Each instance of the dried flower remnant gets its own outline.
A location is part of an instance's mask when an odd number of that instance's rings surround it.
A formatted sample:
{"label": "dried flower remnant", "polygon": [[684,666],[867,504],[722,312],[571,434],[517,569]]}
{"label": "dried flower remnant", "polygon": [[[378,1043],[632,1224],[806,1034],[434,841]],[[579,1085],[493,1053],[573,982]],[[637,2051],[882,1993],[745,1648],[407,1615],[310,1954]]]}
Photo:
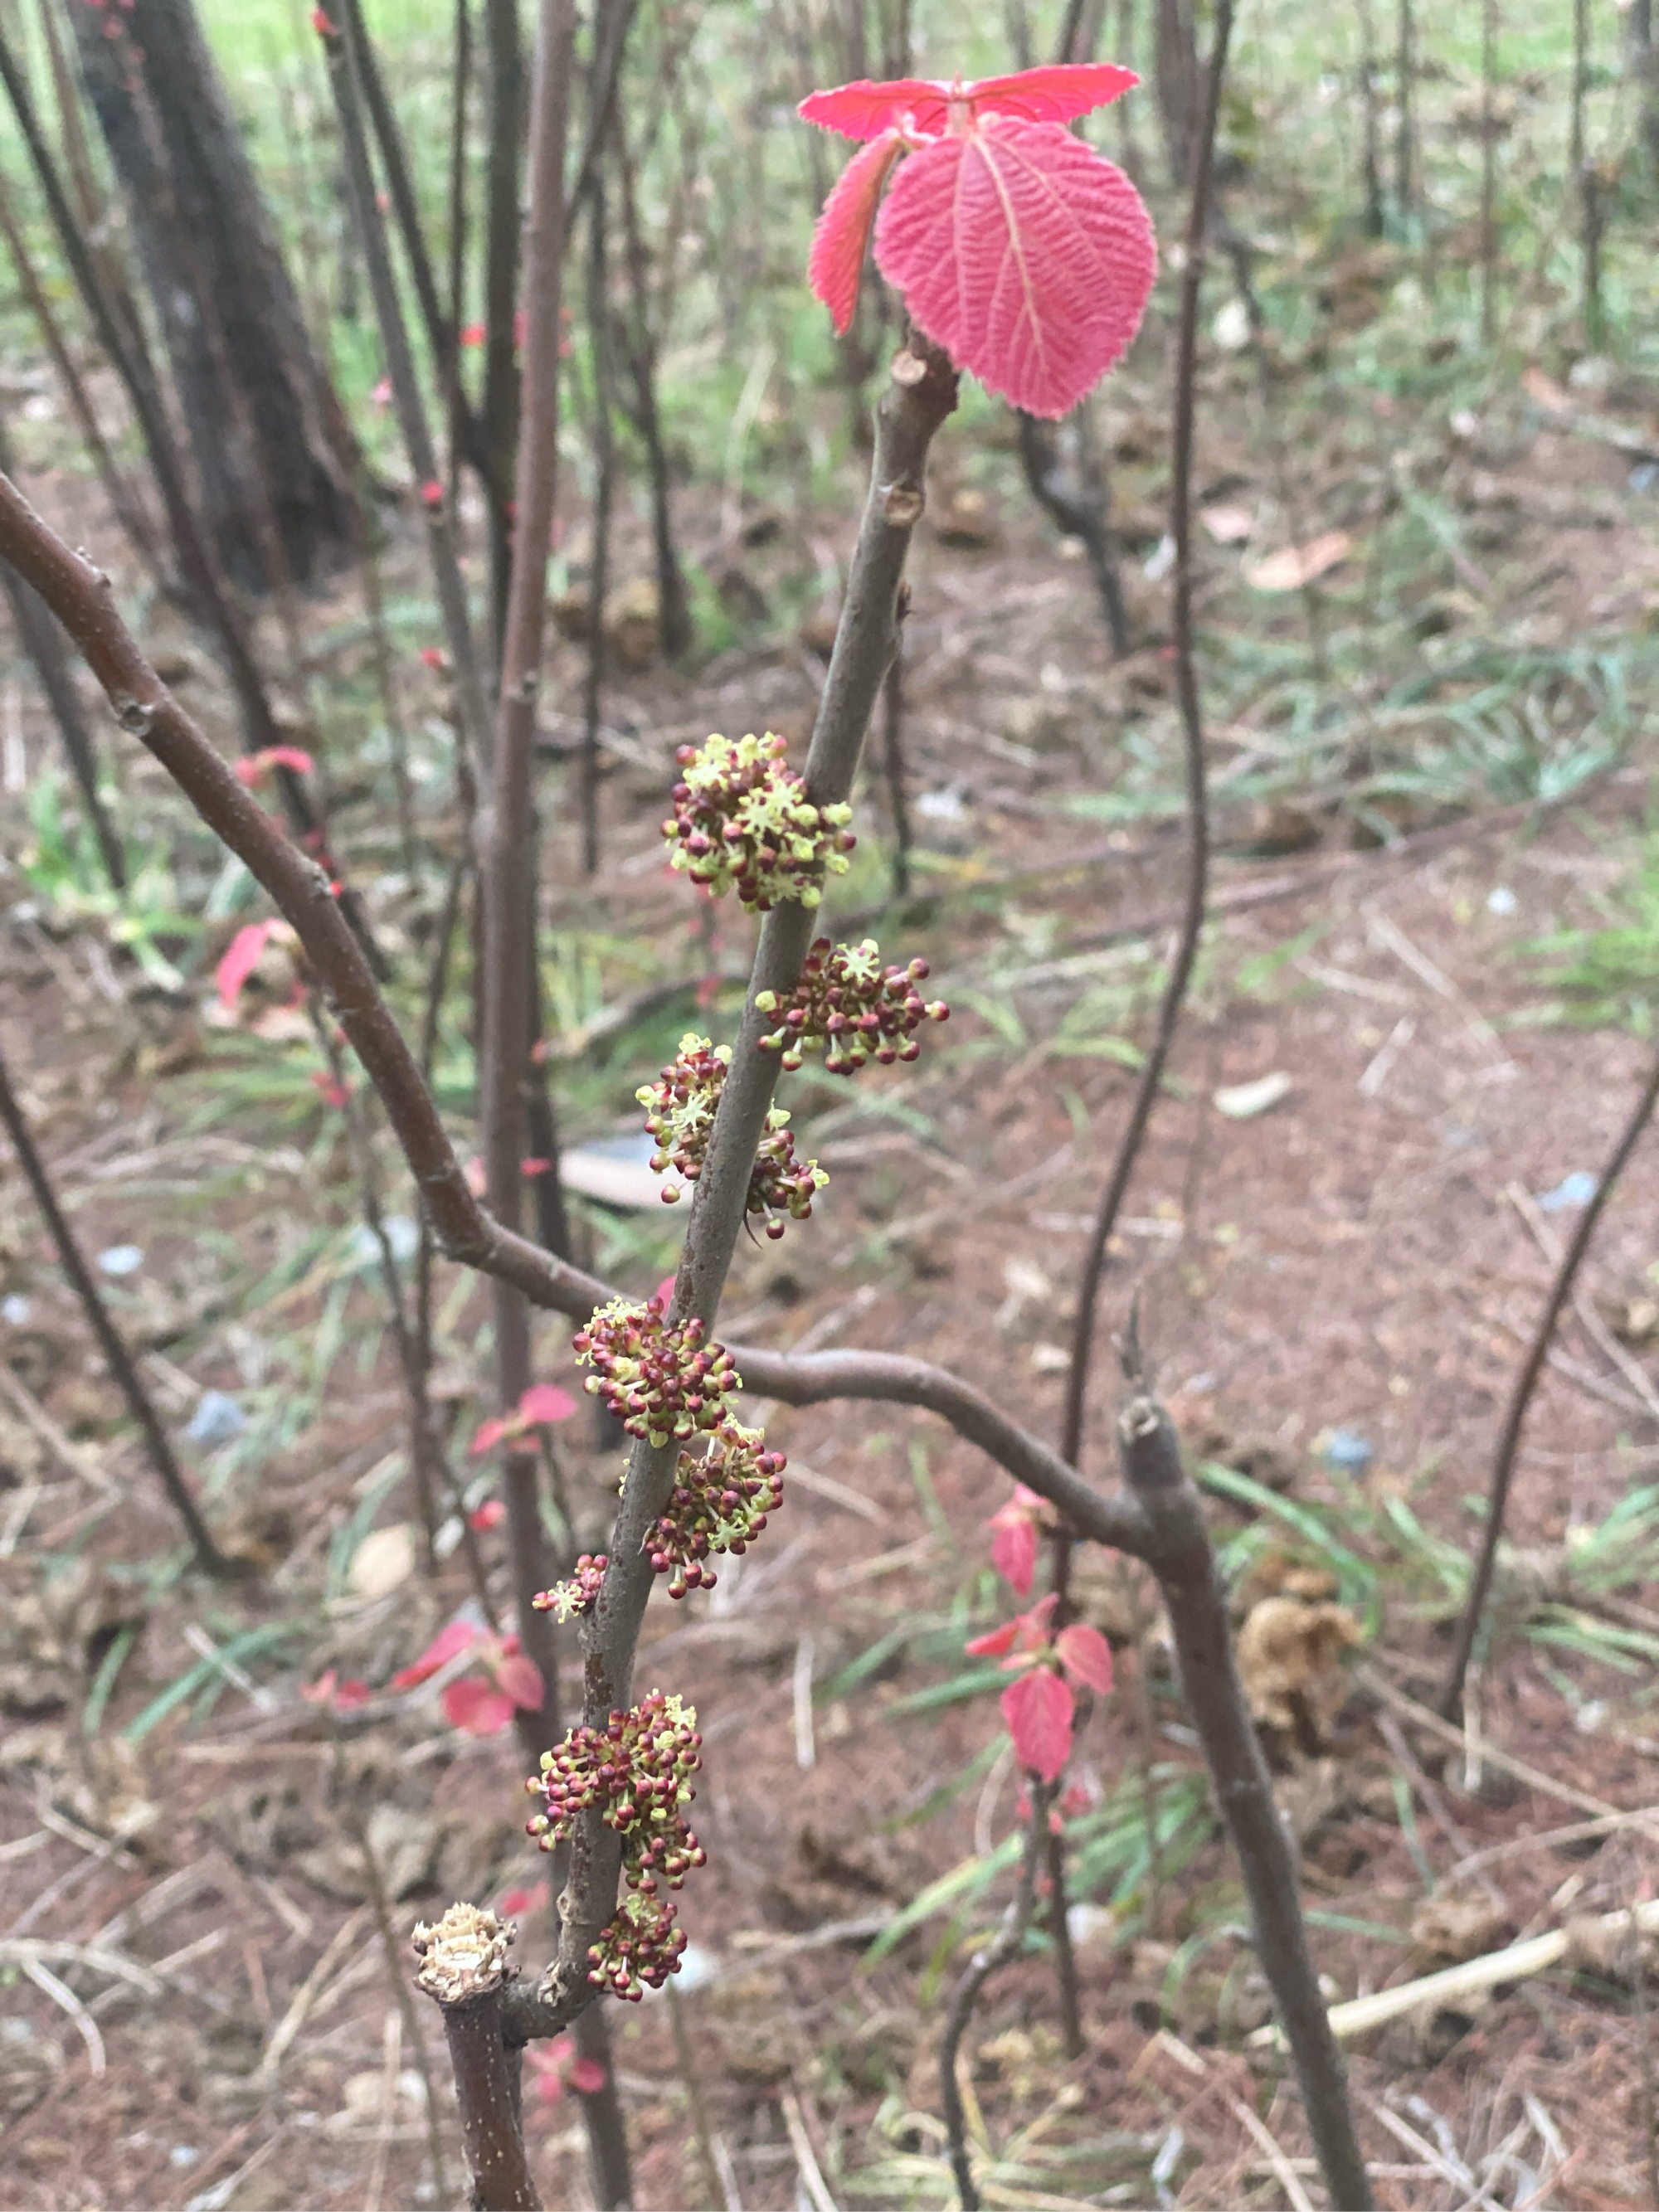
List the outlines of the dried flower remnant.
{"label": "dried flower remnant", "polygon": [[646,1985],[659,1987],[678,1966],[686,1935],[674,1926],[676,1910],[659,1888],[678,1889],[707,1856],[680,1810],[694,1796],[690,1778],[702,1762],[695,1710],[655,1690],[629,1711],[613,1711],[607,1728],[574,1727],[556,1750],[543,1753],[540,1775],[530,1778],[526,1788],[543,1797],[546,1809],[526,1826],[545,1851],[568,1838],[580,1814],[594,1810],[621,1840],[623,1875],[629,1893],[589,1953],[589,1982],[623,1998],[638,1999]]}
{"label": "dried flower remnant", "polygon": [[[678,1055],[653,1085],[641,1086],[635,1096],[649,1109],[644,1127],[659,1143],[650,1165],[666,1178],[660,1194],[665,1203],[677,1202],[683,1190],[675,1176],[694,1183],[701,1174],[722,1087],[731,1064],[732,1050],[689,1032],[682,1038]],[[775,1240],[784,1234],[784,1215],[797,1220],[810,1218],[812,1198],[830,1180],[815,1161],[800,1162],[795,1155],[787,1109],[771,1108],[751,1175],[746,1212],[763,1218],[767,1235]]]}
{"label": "dried flower remnant", "polygon": [[787,995],[769,991],[757,994],[755,1004],[762,1013],[781,1016],[777,1028],[759,1039],[763,1050],[779,1052],[784,1070],[798,1070],[806,1052],[826,1048],[825,1073],[851,1075],[872,1058],[882,1065],[915,1060],[921,1048],[915,1033],[923,1021],[944,1022],[950,1011],[943,1001],[924,1002],[915,986],[929,975],[928,963],[918,957],[904,967],[881,967],[878,944],[868,938],[854,948],[819,938],[811,947],[797,986]]}
{"label": "dried flower remnant", "polygon": [[[1139,82],[1133,72],[1110,65],[1068,64],[980,82],[866,81],[811,94],[799,109],[805,119],[864,143],[830,195],[815,232],[808,276],[842,332],[850,325],[872,228],[876,262],[924,333],[990,389],[1030,413],[1055,420],[1070,410],[1117,362],[1135,334],[1157,272],[1152,221],[1131,180],[1066,127],[1069,121],[1115,99]],[[908,154],[878,214],[878,204],[893,164]]]}
{"label": "dried flower remnant", "polygon": [[683,1441],[697,1431],[716,1428],[723,1418],[725,1395],[743,1386],[723,1346],[703,1343],[703,1323],[695,1317],[674,1325],[666,1321],[667,1299],[660,1291],[641,1305],[618,1297],[599,1309],[572,1341],[580,1362],[594,1367],[584,1383],[588,1394],[603,1395],[611,1411],[623,1419],[626,1432],[659,1448],[676,1437]]}
{"label": "dried flower remnant", "polygon": [[747,911],[768,911],[781,901],[794,900],[811,908],[819,904],[825,872],[845,872],[856,840],[846,828],[852,809],[843,803],[818,807],[807,798],[804,779],[786,763],[786,740],[771,732],[733,741],[714,733],[701,747],[682,746],[676,756],[684,775],[672,791],[674,811],[662,827],[672,847],[670,864],[717,895],[732,886]]}
{"label": "dried flower remnant", "polygon": [[741,1555],[759,1535],[782,1502],[781,1473],[787,1462],[783,1453],[766,1449],[763,1432],[726,1419],[714,1433],[714,1446],[705,1457],[682,1451],[668,1506],[648,1540],[652,1567],[658,1574],[670,1573],[669,1595],[678,1600],[691,1588],[714,1588],[718,1577],[703,1564],[714,1552]]}

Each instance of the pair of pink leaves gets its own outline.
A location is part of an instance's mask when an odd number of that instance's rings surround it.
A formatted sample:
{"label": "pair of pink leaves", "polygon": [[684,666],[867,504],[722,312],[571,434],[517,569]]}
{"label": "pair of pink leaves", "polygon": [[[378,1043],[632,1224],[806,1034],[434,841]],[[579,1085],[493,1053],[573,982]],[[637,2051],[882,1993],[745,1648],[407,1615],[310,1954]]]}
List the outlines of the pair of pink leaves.
{"label": "pair of pink leaves", "polygon": [[[1115,99],[1139,82],[1132,71],[1107,64],[1066,64],[975,82],[864,82],[811,94],[799,109],[804,118],[864,143],[833,189],[817,226],[809,266],[810,283],[842,332],[850,325],[872,226],[876,262],[924,333],[991,390],[1030,414],[1056,419],[1069,411],[1117,361],[1134,336],[1157,272],[1156,244],[1149,214],[1130,179],[1064,127],[1067,122]],[[896,161],[906,160],[878,214],[883,187]]]}
{"label": "pair of pink leaves", "polygon": [[540,1672],[522,1650],[517,1636],[497,1637],[465,1620],[455,1620],[442,1629],[416,1660],[393,1677],[392,1687],[402,1691],[419,1686],[464,1653],[471,1653],[484,1669],[483,1675],[462,1675],[446,1685],[440,1701],[450,1724],[478,1737],[495,1734],[509,1725],[516,1710],[539,1711],[544,1694]]}
{"label": "pair of pink leaves", "polygon": [[1050,1625],[1058,1597],[1052,1592],[1030,1610],[965,1645],[968,1655],[1001,1657],[1005,1672],[1018,1672],[999,1701],[1020,1765],[1047,1784],[1058,1778],[1071,1755],[1075,1687],[1104,1694],[1111,1689],[1113,1676],[1110,1647],[1098,1629],[1077,1622],[1052,1635]]}
{"label": "pair of pink leaves", "polygon": [[556,1385],[544,1383],[527,1387],[511,1413],[486,1419],[476,1431],[469,1449],[469,1456],[479,1456],[506,1439],[520,1439],[538,1426],[559,1423],[571,1417],[577,1410],[576,1400]]}

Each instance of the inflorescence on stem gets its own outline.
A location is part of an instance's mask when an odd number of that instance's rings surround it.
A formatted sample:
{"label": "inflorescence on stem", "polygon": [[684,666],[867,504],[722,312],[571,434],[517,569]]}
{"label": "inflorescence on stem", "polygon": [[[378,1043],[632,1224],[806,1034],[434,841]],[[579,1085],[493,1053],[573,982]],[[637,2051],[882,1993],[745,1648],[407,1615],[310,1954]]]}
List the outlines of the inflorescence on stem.
{"label": "inflorescence on stem", "polygon": [[825,1073],[851,1075],[872,1057],[882,1065],[915,1060],[921,1048],[914,1034],[923,1021],[945,1022],[950,1011],[943,1001],[925,1003],[915,986],[930,974],[927,961],[916,957],[905,967],[880,967],[878,945],[872,938],[852,948],[821,937],[811,947],[797,985],[787,995],[768,990],[758,994],[754,1003],[763,1014],[781,1016],[777,1028],[759,1039],[762,1050],[781,1053],[784,1070],[799,1070],[805,1053],[826,1047]]}
{"label": "inflorescence on stem", "polygon": [[621,1997],[638,2001],[645,1986],[658,1987],[678,1968],[687,1936],[674,1925],[677,1907],[659,1893],[661,1886],[678,1890],[690,1870],[705,1863],[705,1854],[680,1809],[695,1796],[689,1781],[702,1762],[695,1711],[677,1697],[653,1691],[629,1711],[614,1711],[605,1729],[577,1725],[556,1750],[543,1753],[540,1776],[528,1779],[526,1789],[543,1796],[546,1808],[526,1826],[545,1851],[570,1838],[580,1814],[592,1809],[622,1841],[622,1872],[629,1893],[589,1952],[589,1982]]}
{"label": "inflorescence on stem", "polygon": [[651,1565],[657,1574],[671,1573],[668,1595],[678,1600],[691,1588],[714,1588],[718,1577],[702,1564],[714,1552],[741,1555],[766,1528],[768,1517],[782,1502],[781,1473],[787,1463],[785,1454],[766,1449],[763,1434],[727,1418],[714,1432],[713,1449],[702,1459],[686,1450],[679,1455],[674,1491],[649,1540]]}
{"label": "inflorescence on stem", "polygon": [[[683,1193],[676,1176],[695,1183],[702,1171],[721,1091],[732,1058],[730,1046],[714,1047],[709,1041],[690,1031],[682,1038],[678,1054],[653,1085],[641,1085],[635,1097],[649,1109],[644,1127],[659,1143],[650,1165],[666,1177],[660,1194],[665,1203],[676,1203]],[[814,1160],[801,1161],[796,1156],[787,1109],[771,1108],[750,1178],[746,1212],[763,1218],[767,1236],[775,1240],[785,1234],[785,1217],[800,1221],[811,1217],[812,1198],[830,1180]]]}
{"label": "inflorescence on stem", "polygon": [[703,1343],[704,1325],[696,1317],[672,1325],[666,1321],[666,1301],[660,1294],[641,1304],[618,1297],[599,1308],[572,1341],[580,1362],[593,1367],[584,1385],[590,1395],[603,1395],[610,1410],[622,1419],[627,1433],[659,1448],[676,1437],[684,1441],[697,1431],[717,1428],[725,1416],[724,1398],[743,1386],[723,1346]]}
{"label": "inflorescence on stem", "polygon": [[589,1611],[597,1601],[609,1561],[607,1554],[591,1555],[584,1553],[578,1558],[571,1577],[536,1595],[531,1601],[538,1611],[551,1611],[562,1625]]}
{"label": "inflorescence on stem", "polygon": [[811,908],[819,904],[825,873],[845,873],[856,839],[846,828],[852,809],[844,803],[818,806],[807,799],[802,775],[787,765],[785,738],[770,732],[732,741],[714,733],[701,747],[682,746],[676,756],[684,775],[672,791],[673,812],[662,827],[673,848],[670,863],[716,895],[732,886],[747,911],[769,911],[781,900],[795,900]]}

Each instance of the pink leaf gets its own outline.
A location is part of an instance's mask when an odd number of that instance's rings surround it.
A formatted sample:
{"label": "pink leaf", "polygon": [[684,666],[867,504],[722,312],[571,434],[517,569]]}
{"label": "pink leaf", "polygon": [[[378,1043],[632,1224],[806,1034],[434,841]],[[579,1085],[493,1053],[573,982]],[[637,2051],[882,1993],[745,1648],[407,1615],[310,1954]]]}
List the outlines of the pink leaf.
{"label": "pink leaf", "polygon": [[359,1710],[368,1704],[371,1693],[366,1682],[358,1678],[349,1678],[339,1682],[334,1694],[334,1705],[337,1711],[343,1713]]}
{"label": "pink leaf", "polygon": [[803,118],[853,140],[869,141],[900,125],[908,115],[923,111],[938,116],[939,121],[921,128],[942,128],[947,85],[923,80],[896,80],[878,83],[863,80],[829,90],[815,91],[799,104],[798,112]]}
{"label": "pink leaf", "polygon": [[[997,113],[1033,121],[1066,122],[1112,102],[1140,82],[1135,72],[1114,64],[1054,64],[968,84],[963,89],[976,114]],[[921,129],[938,129],[918,111],[916,121]]]}
{"label": "pink leaf", "polygon": [[677,1278],[672,1274],[662,1279],[653,1294],[653,1298],[665,1313],[672,1303]]}
{"label": "pink leaf", "polygon": [[447,1624],[415,1662],[393,1677],[392,1687],[404,1691],[422,1684],[476,1640],[478,1632],[471,1622],[460,1618]]}
{"label": "pink leaf", "polygon": [[465,326],[459,334],[459,343],[462,347],[473,348],[483,345],[486,340],[486,326],[481,322],[473,322]]}
{"label": "pink leaf", "polygon": [[1038,1552],[1038,1537],[1036,1526],[1029,1516],[1009,1506],[992,1518],[991,1559],[994,1567],[1020,1597],[1029,1595],[1035,1572]]}
{"label": "pink leaf", "polygon": [[580,2094],[586,2095],[596,2094],[605,2088],[608,2078],[605,2068],[598,2060],[579,2057],[568,2067],[567,2076],[569,2086]]}
{"label": "pink leaf", "polygon": [[480,1456],[500,1443],[507,1433],[507,1423],[505,1418],[497,1416],[487,1419],[478,1426],[469,1448],[469,1456]]}
{"label": "pink leaf", "polygon": [[486,1533],[501,1525],[507,1516],[504,1502],[500,1498],[491,1498],[485,1500],[471,1511],[468,1517],[470,1526],[477,1532]]}
{"label": "pink leaf", "polygon": [[1002,1693],[1000,1703],[1020,1765],[1047,1783],[1058,1778],[1071,1752],[1073,1697],[1067,1685],[1048,1668],[1039,1667],[1011,1683]]}
{"label": "pink leaf", "polygon": [[565,2034],[544,2043],[531,2043],[525,2054],[533,2076],[533,2092],[539,2102],[554,2102],[562,2095],[566,2082],[567,2065],[574,2048],[574,2039]]}
{"label": "pink leaf", "polygon": [[899,133],[890,131],[863,148],[848,164],[828,198],[815,230],[809,261],[809,280],[814,294],[830,308],[837,333],[844,333],[850,325],[856,307],[864,261],[878,202],[889,170],[903,148]]}
{"label": "pink leaf", "polygon": [[521,1652],[508,1652],[496,1661],[493,1669],[497,1683],[519,1709],[534,1711],[541,1709],[545,1689],[540,1671],[531,1659]]}
{"label": "pink leaf", "polygon": [[970,1656],[1001,1656],[1012,1650],[1020,1626],[1018,1619],[1010,1621],[987,1633],[967,1642],[963,1647],[965,1653]]}
{"label": "pink leaf", "polygon": [[527,1424],[556,1424],[571,1418],[577,1411],[576,1401],[556,1384],[544,1383],[530,1386],[521,1395],[517,1409],[520,1418]]}
{"label": "pink leaf", "polygon": [[549,1885],[544,1880],[526,1887],[517,1887],[502,1894],[495,1908],[501,1917],[514,1917],[542,1909],[548,1904]]}
{"label": "pink leaf", "polygon": [[947,135],[912,155],[901,170],[875,224],[876,261],[925,333],[991,390],[1031,414],[1055,419],[1067,412],[1117,361],[1135,333],[1156,274],[1156,248],[1150,218],[1131,181],[1059,124],[991,115],[967,136]]}
{"label": "pink leaf", "polygon": [[239,930],[215,969],[218,994],[222,1007],[233,1010],[241,990],[261,958],[273,926],[268,922],[246,925]]}
{"label": "pink leaf", "polygon": [[443,1710],[451,1724],[471,1735],[482,1737],[497,1733],[511,1723],[515,1705],[511,1696],[477,1677],[465,1676],[448,1685],[441,1697]]}
{"label": "pink leaf", "polygon": [[803,118],[854,139],[866,141],[908,123],[918,134],[938,135],[963,115],[1006,114],[1028,120],[1067,121],[1115,100],[1139,82],[1134,72],[1110,64],[1057,64],[988,80],[953,82],[902,79],[878,83],[865,81],[811,94],[799,107]]}
{"label": "pink leaf", "polygon": [[1055,1647],[1067,1676],[1073,1683],[1105,1695],[1111,1689],[1113,1680],[1113,1663],[1109,1644],[1100,1631],[1085,1624],[1073,1624],[1061,1630],[1055,1639]]}

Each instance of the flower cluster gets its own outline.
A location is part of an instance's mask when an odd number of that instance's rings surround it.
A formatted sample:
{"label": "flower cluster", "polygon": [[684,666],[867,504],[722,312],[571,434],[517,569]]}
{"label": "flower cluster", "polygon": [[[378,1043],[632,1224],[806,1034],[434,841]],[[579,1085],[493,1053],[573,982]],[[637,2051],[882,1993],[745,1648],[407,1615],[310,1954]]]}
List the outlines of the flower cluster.
{"label": "flower cluster", "polygon": [[[659,1141],[651,1164],[657,1172],[668,1175],[660,1194],[665,1203],[677,1202],[682,1188],[675,1176],[694,1183],[701,1174],[721,1091],[732,1057],[730,1046],[713,1047],[708,1040],[689,1031],[682,1039],[678,1056],[654,1084],[640,1087],[635,1097],[649,1109],[645,1130]],[[786,1109],[771,1108],[750,1178],[745,1211],[763,1218],[767,1235],[775,1240],[784,1233],[783,1214],[798,1220],[810,1217],[812,1198],[830,1180],[815,1161],[802,1162],[796,1157]]]}
{"label": "flower cluster", "polygon": [[587,1612],[597,1601],[609,1561],[606,1554],[594,1556],[584,1553],[577,1559],[572,1577],[536,1595],[531,1601],[535,1609],[553,1612],[560,1623],[567,1623],[579,1614]]}
{"label": "flower cluster", "polygon": [[715,733],[701,747],[682,746],[677,755],[684,777],[672,789],[674,812],[662,827],[673,848],[671,864],[717,894],[733,885],[746,910],[764,912],[787,898],[816,908],[826,872],[845,872],[856,839],[846,828],[852,810],[843,803],[820,807],[807,799],[804,780],[785,763],[786,740],[770,732],[759,738],[751,734],[734,742]]}
{"label": "flower cluster", "polygon": [[680,1454],[676,1485],[665,1513],[647,1541],[653,1571],[672,1574],[668,1595],[677,1600],[695,1587],[714,1588],[718,1577],[702,1564],[713,1552],[742,1554],[781,1504],[784,1454],[765,1449],[763,1434],[727,1418],[715,1431],[712,1449],[701,1460],[688,1451]]}
{"label": "flower cluster", "polygon": [[545,1851],[569,1836],[580,1814],[593,1809],[621,1840],[623,1877],[630,1893],[589,1954],[591,1982],[623,1997],[638,1998],[645,1984],[657,1988],[677,1968],[686,1936],[674,1927],[675,1906],[659,1895],[660,1885],[676,1890],[706,1856],[680,1809],[695,1796],[689,1779],[702,1762],[695,1711],[676,1697],[654,1691],[629,1711],[613,1711],[607,1728],[574,1727],[557,1750],[542,1754],[541,1773],[526,1786],[543,1797],[546,1810],[527,1824]]}
{"label": "flower cluster", "polygon": [[876,940],[866,939],[859,946],[835,945],[821,938],[811,945],[797,986],[787,994],[762,992],[754,1002],[763,1013],[781,1015],[777,1029],[760,1039],[763,1050],[780,1052],[785,1070],[799,1069],[805,1052],[826,1046],[825,1072],[850,1075],[873,1056],[882,1065],[916,1060],[921,1049],[914,1033],[924,1019],[940,1023],[949,1018],[945,1002],[925,1003],[915,986],[929,974],[927,962],[917,957],[906,967],[881,967]]}
{"label": "flower cluster", "polygon": [[589,1395],[603,1395],[611,1411],[623,1419],[627,1432],[657,1447],[718,1426],[724,1416],[723,1397],[742,1387],[727,1352],[720,1344],[702,1345],[703,1324],[695,1317],[676,1325],[666,1322],[667,1300],[660,1291],[643,1305],[617,1298],[598,1309],[573,1341],[580,1362],[594,1367],[584,1385]]}

